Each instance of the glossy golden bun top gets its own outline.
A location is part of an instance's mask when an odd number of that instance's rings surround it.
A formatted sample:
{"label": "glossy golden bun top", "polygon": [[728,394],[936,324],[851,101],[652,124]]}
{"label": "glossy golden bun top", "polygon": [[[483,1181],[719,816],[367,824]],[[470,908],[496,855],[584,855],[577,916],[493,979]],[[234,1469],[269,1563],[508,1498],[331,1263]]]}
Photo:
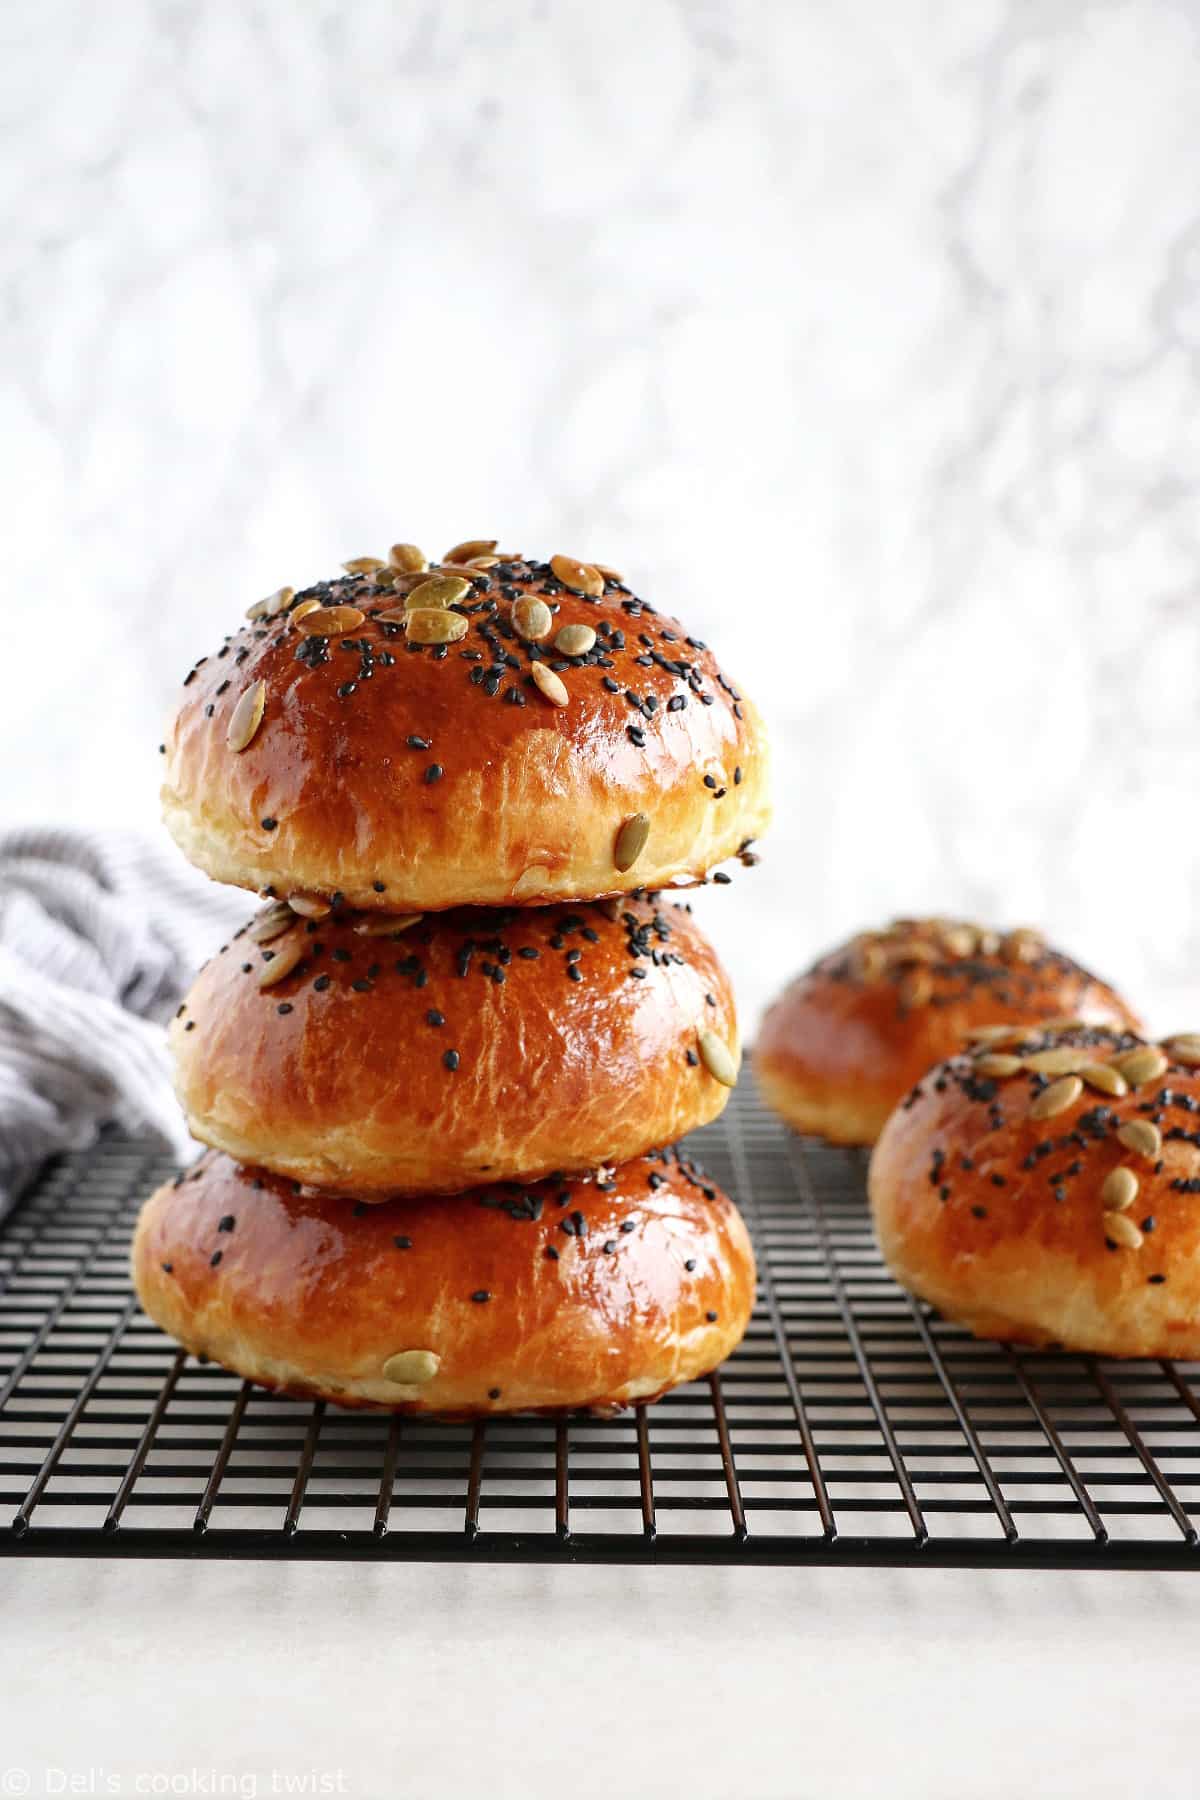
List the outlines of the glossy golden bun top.
{"label": "glossy golden bun top", "polygon": [[367,1207],[324,1196],[208,1152],[194,1169],[151,1197],[142,1210],[131,1253],[134,1279],[146,1313],[187,1346],[263,1386],[352,1406],[461,1415],[589,1407],[605,1411],[655,1396],[716,1366],[742,1337],[754,1303],[755,1264],[745,1225],[727,1197],[687,1159],[670,1149],[622,1165],[599,1180],[500,1186]]}
{"label": "glossy golden bun top", "polygon": [[1200,1036],[1185,1035],[1156,1046],[1128,1033],[1084,1029],[1061,1032],[982,1028],[972,1051],[928,1071],[887,1123],[872,1155],[869,1185],[877,1232],[886,1260],[901,1283],[980,1335],[1121,1356],[1200,1356]]}
{"label": "glossy golden bun top", "polygon": [[972,1026],[1068,1018],[1140,1030],[1140,1021],[1121,996],[1029,927],[1004,932],[958,919],[904,919],[880,931],[863,932],[818,960],[810,970],[793,981],[767,1012],[756,1046],[755,1070],[768,1101],[798,1130],[845,1143],[873,1143],[893,1107],[933,1064],[954,1053]]}
{"label": "glossy golden bun top", "polygon": [[[733,991],[715,953],[685,906],[628,896],[597,906],[454,910],[413,920],[339,909],[319,918],[299,916],[286,905],[269,906],[203,969],[170,1028],[177,1088],[194,1136],[235,1156],[329,1190],[379,1199],[398,1192],[452,1192],[484,1179],[534,1179],[558,1170],[589,1170],[671,1142],[720,1113],[739,1064]],[[295,900],[311,914],[311,895]]]}
{"label": "glossy golden bun top", "polygon": [[337,893],[355,907],[427,912],[461,904],[538,904],[599,898],[645,887],[694,884],[760,833],[768,818],[765,741],[757,714],[700,639],[638,597],[611,571],[557,556],[546,564],[475,544],[461,545],[433,571],[411,546],[395,546],[391,560],[299,592],[283,589],[191,671],[165,740],[164,820],[187,857],[216,879],[252,888]]}

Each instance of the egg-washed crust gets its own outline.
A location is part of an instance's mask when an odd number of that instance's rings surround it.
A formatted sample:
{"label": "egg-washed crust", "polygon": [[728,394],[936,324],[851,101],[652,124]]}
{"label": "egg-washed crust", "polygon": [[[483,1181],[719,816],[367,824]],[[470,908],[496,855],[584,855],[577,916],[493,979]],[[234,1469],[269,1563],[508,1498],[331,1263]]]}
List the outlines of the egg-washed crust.
{"label": "egg-washed crust", "polygon": [[588,1408],[605,1414],[710,1372],[739,1343],[752,1311],[756,1274],[750,1240],[735,1206],[696,1166],[672,1150],[629,1162],[595,1180],[500,1185],[452,1196],[368,1206],[323,1196],[208,1151],[190,1172],[158,1190],[143,1207],[132,1250],[133,1277],[145,1311],[194,1354],[207,1356],[260,1386],[346,1406],[453,1416]]}
{"label": "egg-washed crust", "polygon": [[928,1072],[892,1116],[874,1149],[868,1178],[871,1203],[882,1252],[899,1282],[980,1336],[1117,1356],[1197,1357],[1200,1350],[1200,1039],[1189,1034],[1154,1046],[1132,1034],[1093,1029],[1033,1032],[996,1027],[965,1053]]}
{"label": "egg-washed crust", "polygon": [[963,920],[899,919],[883,930],[862,933],[824,956],[789,985],[769,1009],[756,1042],[755,1071],[767,1101],[798,1131],[846,1144],[873,1144],[892,1110],[925,1071],[957,1050],[970,1027],[1003,1022],[1034,1024],[1061,1017],[1140,1031],[1139,1017],[1113,989],[1028,927],[1004,932]]}
{"label": "egg-washed crust", "polygon": [[[443,564],[434,575],[470,586],[460,601],[440,611],[464,634],[455,643],[417,643],[405,619],[440,610],[405,606],[430,570],[373,569],[280,595],[190,670],[164,742],[164,820],[186,856],[215,879],[260,890],[338,892],[354,907],[426,911],[463,904],[536,905],[704,881],[721,861],[746,852],[768,819],[766,743],[756,712],[699,639],[639,598],[618,578],[569,561],[483,556],[481,566]],[[530,598],[548,611],[549,636],[529,642]],[[564,655],[556,640],[568,626],[591,648]],[[555,568],[600,592],[570,587]]]}
{"label": "egg-washed crust", "polygon": [[720,1050],[737,1071],[738,1037],[733,991],[718,958],[686,907],[643,895],[597,905],[452,911],[406,920],[337,908],[321,919],[298,916],[285,905],[268,907],[203,969],[169,1029],[177,1089],[193,1136],[234,1156],[328,1190],[376,1199],[406,1192],[455,1192],[480,1180],[541,1178],[556,1170],[588,1171],[675,1140],[719,1115],[729,1095]]}

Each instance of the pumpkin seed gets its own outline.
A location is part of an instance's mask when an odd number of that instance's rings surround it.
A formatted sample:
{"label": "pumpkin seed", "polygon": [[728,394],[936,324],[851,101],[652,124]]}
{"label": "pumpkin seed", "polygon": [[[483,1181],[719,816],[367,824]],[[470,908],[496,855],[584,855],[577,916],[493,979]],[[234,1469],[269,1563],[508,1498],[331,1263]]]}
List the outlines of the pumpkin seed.
{"label": "pumpkin seed", "polygon": [[940,961],[943,953],[937,945],[921,940],[912,940],[888,946],[887,953],[891,962],[901,965],[909,963],[931,965]]}
{"label": "pumpkin seed", "polygon": [[353,928],[356,934],[375,937],[382,936],[397,936],[411,928],[424,916],[420,913],[408,915],[390,914],[367,914],[356,921]]}
{"label": "pumpkin seed", "polygon": [[968,957],[976,951],[978,941],[976,932],[968,925],[955,925],[944,929],[941,934],[942,943],[949,954],[956,957]]}
{"label": "pumpkin seed", "polygon": [[409,591],[405,603],[407,608],[423,610],[448,607],[461,601],[472,592],[472,585],[469,579],[453,574],[433,574]]}
{"label": "pumpkin seed", "polygon": [[391,567],[404,574],[412,574],[424,572],[428,565],[426,555],[416,544],[398,543],[391,546],[388,559]]}
{"label": "pumpkin seed", "polygon": [[969,1028],[964,1034],[968,1043],[990,1047],[1004,1047],[1021,1042],[1030,1034],[1025,1026],[1013,1024],[991,1024]]}
{"label": "pumpkin seed", "polygon": [[591,566],[604,577],[620,585],[625,585],[623,576],[617,570],[606,564],[599,562],[594,562]]}
{"label": "pumpkin seed", "polygon": [[441,1359],[437,1353],[424,1349],[415,1349],[395,1353],[383,1363],[382,1372],[386,1380],[402,1385],[423,1385],[431,1381],[437,1375]]}
{"label": "pumpkin seed", "polygon": [[330,902],[320,895],[299,892],[288,895],[287,904],[292,912],[304,918],[317,920],[326,918],[332,910]]}
{"label": "pumpkin seed", "polygon": [[1112,1242],[1120,1247],[1136,1250],[1143,1246],[1144,1240],[1143,1234],[1137,1225],[1123,1212],[1106,1212],[1103,1216],[1103,1227],[1106,1237]]}
{"label": "pumpkin seed", "polygon": [[531,595],[523,595],[512,607],[512,622],[519,635],[527,641],[540,642],[548,636],[553,626],[553,615],[543,600]]}
{"label": "pumpkin seed", "polygon": [[365,615],[359,608],[349,605],[321,606],[307,613],[296,622],[296,629],[306,636],[335,636],[342,635],[354,629],[363,622]]}
{"label": "pumpkin seed", "polygon": [[266,990],[276,985],[292,972],[303,959],[307,948],[306,935],[295,930],[289,938],[284,939],[269,961],[264,963],[258,972],[257,983],[260,990]]}
{"label": "pumpkin seed", "polygon": [[973,1067],[976,1072],[987,1077],[1006,1078],[1019,1072],[1023,1066],[1022,1058],[1010,1054],[993,1052],[988,1052],[975,1059]]}
{"label": "pumpkin seed", "polygon": [[995,957],[1001,947],[1001,940],[999,934],[993,930],[983,928],[979,933],[978,952],[985,957]]}
{"label": "pumpkin seed", "polygon": [[1032,1102],[1029,1115],[1032,1119],[1040,1120],[1056,1116],[1074,1104],[1083,1092],[1083,1083],[1077,1075],[1071,1073],[1049,1084]]}
{"label": "pumpkin seed", "polygon": [[639,812],[626,819],[617,831],[614,843],[614,864],[617,870],[623,873],[633,867],[645,849],[650,831],[650,819],[647,814]]}
{"label": "pumpkin seed", "polygon": [[477,556],[489,555],[497,549],[498,540],[466,540],[445,553],[442,559],[442,563],[464,563]]}
{"label": "pumpkin seed", "polygon": [[556,706],[565,708],[569,703],[569,692],[557,674],[544,663],[536,662],[531,666],[530,673],[535,684],[546,699]]}
{"label": "pumpkin seed", "polygon": [[1121,1166],[1112,1170],[1104,1180],[1100,1193],[1101,1203],[1106,1212],[1123,1212],[1131,1206],[1137,1197],[1139,1186],[1138,1178],[1129,1168]]}
{"label": "pumpkin seed", "polygon": [[320,610],[321,601],[311,598],[302,602],[294,608],[290,616],[293,624],[315,611]]}
{"label": "pumpkin seed", "polygon": [[370,574],[386,567],[383,559],[372,556],[362,556],[343,562],[342,567],[349,574]]}
{"label": "pumpkin seed", "polygon": [[884,951],[877,943],[860,947],[855,953],[859,978],[865,983],[871,983],[878,980],[883,974],[886,963]]}
{"label": "pumpkin seed", "polygon": [[1200,1066],[1200,1034],[1184,1033],[1165,1040],[1165,1044],[1173,1060],[1189,1067]]}
{"label": "pumpkin seed", "polygon": [[462,613],[439,607],[426,607],[407,611],[405,617],[405,628],[409,641],[421,644],[441,644],[457,642],[467,635],[469,620]]}
{"label": "pumpkin seed", "polygon": [[265,617],[274,617],[283,611],[295,597],[294,587],[284,586],[248,608],[245,615],[248,620],[255,620]]}
{"label": "pumpkin seed", "polygon": [[1111,1065],[1119,1070],[1131,1087],[1135,1088],[1165,1072],[1168,1066],[1168,1057],[1154,1045],[1145,1045],[1116,1055],[1111,1060]]}
{"label": "pumpkin seed", "polygon": [[1160,1128],[1152,1122],[1138,1119],[1129,1121],[1121,1125],[1116,1134],[1119,1141],[1127,1148],[1153,1162],[1158,1160],[1161,1154],[1163,1141]]}
{"label": "pumpkin seed", "polygon": [[1056,1034],[1086,1028],[1086,1021],[1079,1016],[1063,1015],[1039,1020],[1036,1029],[1044,1032]]}
{"label": "pumpkin seed", "polygon": [[1044,948],[1044,940],[1039,932],[1032,928],[1020,927],[1009,932],[1001,944],[1001,953],[1006,961],[1029,962],[1035,961],[1041,954]]}
{"label": "pumpkin seed", "polygon": [[227,730],[227,746],[231,751],[240,753],[250,745],[258,731],[264,715],[266,699],[266,684],[264,680],[259,680],[241,694],[230,718]]}
{"label": "pumpkin seed", "polygon": [[1106,1063],[1089,1063],[1082,1067],[1079,1071],[1085,1083],[1092,1088],[1114,1097],[1119,1097],[1128,1093],[1128,1085],[1121,1073]]}
{"label": "pumpkin seed", "polygon": [[698,1046],[703,1063],[715,1080],[729,1088],[736,1086],[738,1070],[732,1054],[722,1040],[713,1031],[705,1029],[698,1033]]}
{"label": "pumpkin seed", "polygon": [[561,627],[554,639],[555,648],[565,655],[572,656],[582,656],[590,652],[596,642],[597,634],[590,626],[579,624],[571,624]]}
{"label": "pumpkin seed", "polygon": [[259,913],[249,926],[247,934],[253,941],[260,944],[268,942],[280,935],[294,924],[295,916],[286,902],[275,901]]}
{"label": "pumpkin seed", "polygon": [[1049,1075],[1077,1073],[1092,1063],[1093,1055],[1089,1050],[1062,1046],[1031,1053],[1026,1059],[1027,1067],[1039,1073]]}
{"label": "pumpkin seed", "polygon": [[550,558],[550,566],[557,579],[567,587],[596,598],[601,597],[604,591],[604,577],[596,567],[560,553]]}
{"label": "pumpkin seed", "polygon": [[916,1008],[928,1003],[932,995],[933,988],[932,979],[927,969],[920,967],[910,971],[902,977],[898,988],[900,1003],[906,1008]]}

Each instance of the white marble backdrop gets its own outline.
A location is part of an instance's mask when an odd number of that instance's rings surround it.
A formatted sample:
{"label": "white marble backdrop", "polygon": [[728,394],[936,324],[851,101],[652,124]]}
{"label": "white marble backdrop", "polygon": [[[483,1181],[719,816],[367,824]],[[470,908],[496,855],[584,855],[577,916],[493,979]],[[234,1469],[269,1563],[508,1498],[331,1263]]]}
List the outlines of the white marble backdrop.
{"label": "white marble backdrop", "polygon": [[1200,508],[1200,9],[1194,0],[564,0],[208,0],[10,0],[0,11],[0,358],[5,530],[0,795],[6,818],[154,822],[159,720],[184,669],[254,596],[405,536],[435,547],[493,532],[523,548],[602,556],[712,640],[769,717],[776,747],[778,820],[761,867],[701,904],[738,977],[750,1022],[784,973],[851,927],[912,907],[1042,923],[1141,997],[1159,1026],[1200,1021]]}

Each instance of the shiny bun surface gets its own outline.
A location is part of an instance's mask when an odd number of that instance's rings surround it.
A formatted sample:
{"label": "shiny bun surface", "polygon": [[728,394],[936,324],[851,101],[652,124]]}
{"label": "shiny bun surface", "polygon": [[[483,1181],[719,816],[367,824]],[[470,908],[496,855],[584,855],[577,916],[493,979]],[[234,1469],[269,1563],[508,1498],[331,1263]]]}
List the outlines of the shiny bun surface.
{"label": "shiny bun surface", "polygon": [[142,1208],[131,1255],[134,1281],[146,1313],[182,1344],[264,1387],[347,1406],[454,1415],[588,1408],[608,1412],[708,1373],[740,1342],[754,1302],[755,1272],[751,1245],[737,1209],[697,1168],[673,1151],[633,1160],[598,1180],[498,1186],[445,1198],[366,1206],[314,1194],[208,1151],[191,1172],[157,1191]]}
{"label": "shiny bun surface", "polygon": [[413,546],[395,546],[395,560],[296,593],[284,588],[189,674],[166,736],[162,799],[165,822],[185,855],[214,879],[250,888],[339,893],[354,907],[423,911],[459,905],[545,904],[697,882],[759,834],[768,820],[765,739],[756,713],[700,640],[635,596],[616,574],[557,555],[548,564],[486,551],[429,569]]}
{"label": "shiny bun surface", "polygon": [[962,921],[900,919],[882,931],[863,933],[827,955],[789,985],[766,1014],[755,1048],[755,1074],[769,1103],[798,1131],[846,1144],[873,1144],[894,1106],[931,1066],[959,1049],[970,1027],[1005,1022],[1030,1023],[1067,1018],[1137,1030],[1141,1022],[1116,992],[1028,928],[1004,933]]}
{"label": "shiny bun surface", "polygon": [[930,1070],[888,1121],[872,1155],[868,1188],[880,1247],[897,1281],[979,1336],[1113,1356],[1196,1358],[1200,1348],[1200,1037],[1189,1035],[1154,1046],[1130,1034],[1093,1030],[1025,1033],[998,1029],[974,1049]]}
{"label": "shiny bun surface", "polygon": [[[338,910],[318,919],[295,914],[284,902],[268,907],[203,969],[169,1031],[178,1092],[194,1136],[244,1162],[259,1164],[326,1190],[375,1199],[406,1192],[453,1192],[484,1179],[536,1179],[557,1170],[588,1171],[670,1142],[718,1115],[726,1101],[736,1067],[739,1043],[732,989],[715,953],[685,906],[628,896],[610,904],[497,911],[462,909],[412,920]],[[311,895],[295,902],[311,912]]]}

